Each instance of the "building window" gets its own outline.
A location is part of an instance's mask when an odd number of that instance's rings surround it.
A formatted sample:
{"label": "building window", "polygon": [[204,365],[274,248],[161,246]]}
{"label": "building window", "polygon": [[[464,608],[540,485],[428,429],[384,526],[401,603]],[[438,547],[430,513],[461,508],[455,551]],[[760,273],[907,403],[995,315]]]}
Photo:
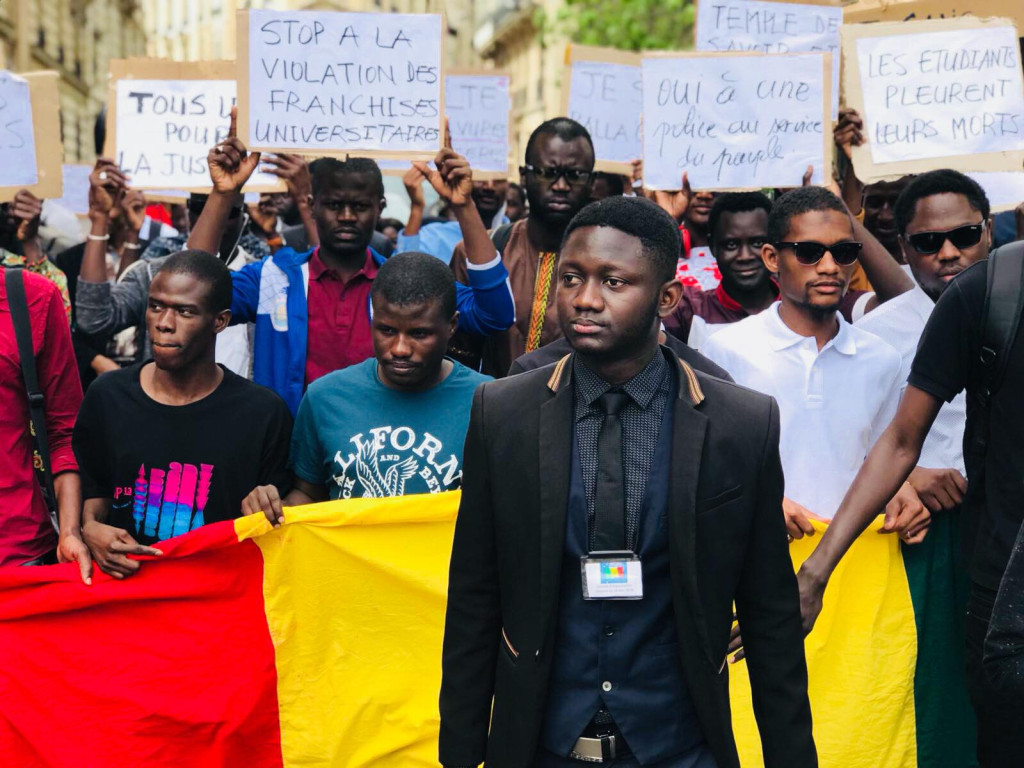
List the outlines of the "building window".
{"label": "building window", "polygon": [[45,49],[46,39],[46,35],[45,30],[41,25],[37,31],[37,46],[41,49]]}

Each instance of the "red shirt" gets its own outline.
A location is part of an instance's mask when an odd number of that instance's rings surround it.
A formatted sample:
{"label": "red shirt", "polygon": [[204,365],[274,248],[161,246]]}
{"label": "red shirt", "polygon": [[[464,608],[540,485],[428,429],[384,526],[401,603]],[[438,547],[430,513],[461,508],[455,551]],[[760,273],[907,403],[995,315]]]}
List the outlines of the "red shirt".
{"label": "red shirt", "polygon": [[309,282],[307,299],[308,329],[305,377],[306,385],[326,374],[364,361],[374,354],[372,342],[369,307],[369,300],[372,282],[379,270],[369,250],[363,267],[345,282],[335,270],[327,267],[319,257],[317,248],[309,262]]}
{"label": "red shirt", "polygon": [[[8,304],[5,281],[0,277],[0,428],[0,565],[20,564],[54,550],[56,539],[33,467],[33,451],[27,397],[21,370],[16,338]],[[46,278],[27,272],[23,274],[40,387],[46,403],[46,421],[53,474],[78,470],[71,445],[73,426],[83,398],[69,327],[59,289]]]}

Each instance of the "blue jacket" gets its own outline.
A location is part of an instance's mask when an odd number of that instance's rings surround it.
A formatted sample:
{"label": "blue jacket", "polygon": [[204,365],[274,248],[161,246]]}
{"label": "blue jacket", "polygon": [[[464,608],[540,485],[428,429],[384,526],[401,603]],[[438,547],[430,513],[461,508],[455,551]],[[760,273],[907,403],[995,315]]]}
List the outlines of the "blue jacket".
{"label": "blue jacket", "polygon": [[[307,311],[308,263],[314,251],[299,253],[286,247],[262,261],[253,263],[231,273],[233,292],[231,324],[250,322],[256,324],[253,357],[253,380],[276,391],[285,400],[294,416],[302,398],[305,380],[308,320]],[[507,271],[498,257],[486,268],[469,270],[470,287],[457,283],[457,303],[460,330],[486,335],[502,331],[513,325],[515,312]],[[371,248],[370,253],[379,267],[385,258]]]}

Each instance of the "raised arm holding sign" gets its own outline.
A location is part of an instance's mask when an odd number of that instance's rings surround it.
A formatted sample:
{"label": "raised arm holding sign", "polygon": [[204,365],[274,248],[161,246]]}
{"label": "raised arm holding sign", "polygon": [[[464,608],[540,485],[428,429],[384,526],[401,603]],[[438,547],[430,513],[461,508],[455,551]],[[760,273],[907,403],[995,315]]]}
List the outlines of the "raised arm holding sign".
{"label": "raised arm holding sign", "polygon": [[829,54],[794,54],[761,56],[746,54],[648,54],[643,57],[643,123],[645,184],[650,189],[677,189],[682,172],[687,170],[690,182],[696,189],[733,189],[800,186],[806,166],[814,166],[814,183],[822,183],[824,169],[831,167],[831,126],[829,118]]}
{"label": "raised arm holding sign", "polygon": [[308,151],[323,154],[430,159],[441,146],[441,127],[444,114],[444,74],[442,70],[443,18],[438,14],[389,14],[254,10],[240,13],[238,51],[239,79],[239,137],[254,150]]}

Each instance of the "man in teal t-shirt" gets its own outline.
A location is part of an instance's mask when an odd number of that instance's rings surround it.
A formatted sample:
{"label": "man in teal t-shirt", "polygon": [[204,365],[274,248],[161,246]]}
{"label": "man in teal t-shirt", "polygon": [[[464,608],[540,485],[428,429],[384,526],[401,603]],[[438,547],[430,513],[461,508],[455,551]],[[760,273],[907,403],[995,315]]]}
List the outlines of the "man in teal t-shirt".
{"label": "man in teal t-shirt", "polygon": [[489,378],[444,356],[457,324],[455,281],[449,268],[429,254],[407,253],[393,256],[380,267],[371,292],[374,359],[328,374],[310,385],[300,405],[292,435],[290,462],[293,474],[293,488],[282,501],[275,486],[262,486],[252,491],[243,503],[258,511],[273,510],[272,517],[279,521],[282,507],[340,498],[383,497],[454,490],[461,486],[463,449],[475,387]]}

